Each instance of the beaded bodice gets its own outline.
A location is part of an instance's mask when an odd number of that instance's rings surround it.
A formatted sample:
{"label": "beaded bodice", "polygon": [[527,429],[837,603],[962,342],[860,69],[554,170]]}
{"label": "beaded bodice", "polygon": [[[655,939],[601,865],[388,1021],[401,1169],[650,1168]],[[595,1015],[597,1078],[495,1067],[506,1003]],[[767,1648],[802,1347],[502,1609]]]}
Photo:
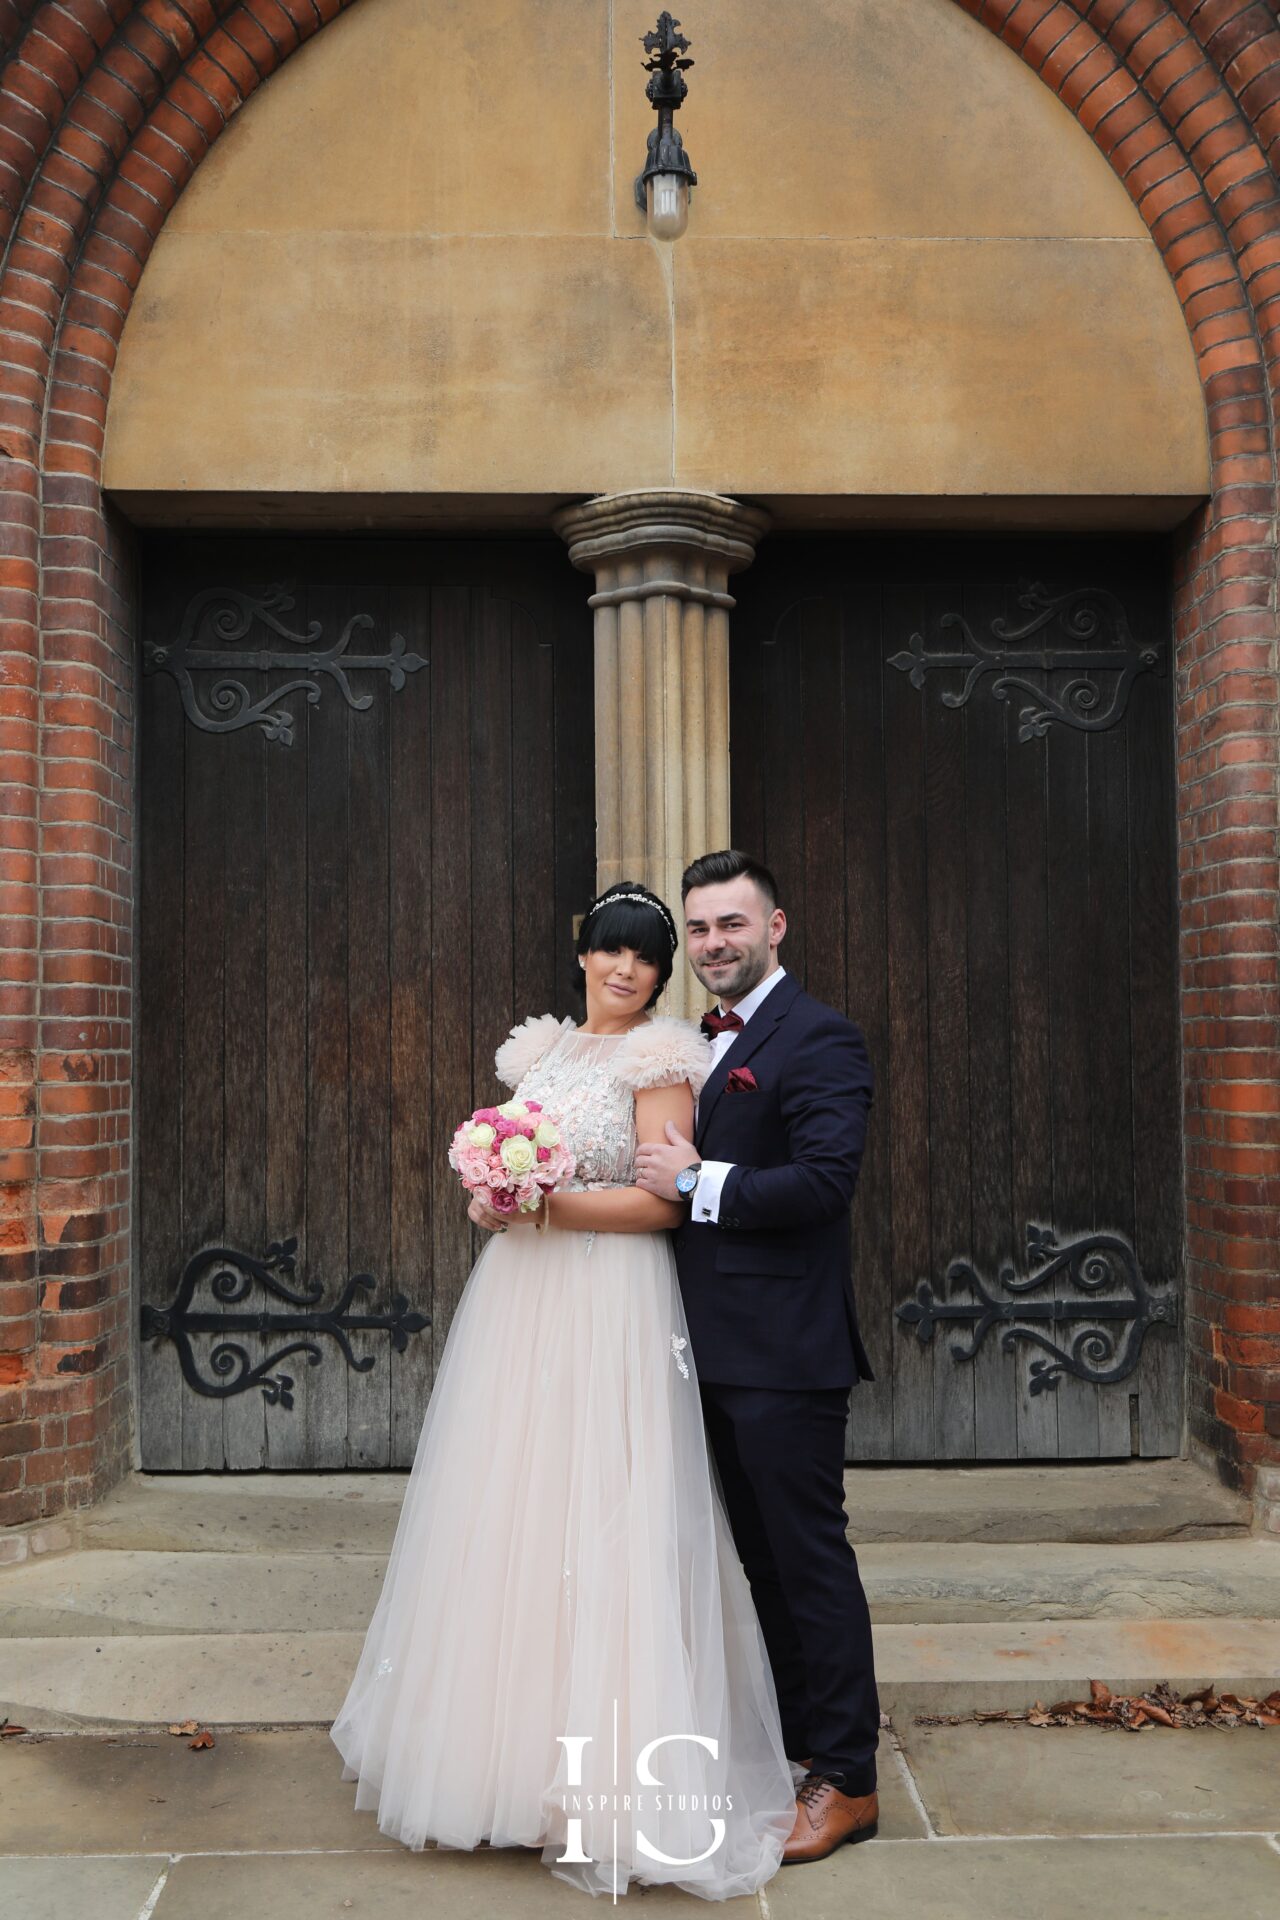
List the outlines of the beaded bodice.
{"label": "beaded bodice", "polygon": [[592,1185],[630,1185],[634,1182],[636,1145],[634,1089],[613,1075],[613,1057],[625,1034],[591,1034],[569,1027],[520,1080],[513,1097],[538,1099],[560,1126],[563,1137],[576,1162],[577,1172],[565,1190],[581,1191]]}

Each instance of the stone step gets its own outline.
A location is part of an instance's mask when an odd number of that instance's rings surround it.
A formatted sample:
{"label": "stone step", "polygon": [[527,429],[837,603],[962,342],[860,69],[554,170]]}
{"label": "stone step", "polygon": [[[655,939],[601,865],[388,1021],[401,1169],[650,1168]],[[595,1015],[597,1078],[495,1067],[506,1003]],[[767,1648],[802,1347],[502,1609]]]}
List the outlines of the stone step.
{"label": "stone step", "polygon": [[[1232,1537],[1215,1541],[1150,1542],[1119,1546],[1048,1543],[1038,1545],[872,1544],[859,1547],[860,1564],[874,1618],[887,1624],[1113,1618],[1280,1617],[1280,1538]],[[25,1563],[0,1574],[0,1635],[9,1638],[189,1634],[262,1634],[364,1630],[377,1600],[386,1552],[243,1551],[165,1552],[99,1548]]]}
{"label": "stone step", "polygon": [[[188,1718],[222,1726],[328,1725],[337,1713],[361,1648],[361,1633],[308,1631],[287,1633],[160,1634],[0,1639],[0,1713],[34,1731],[145,1728]],[[883,1708],[904,1725],[917,1713],[964,1713],[979,1709],[1022,1709],[1039,1700],[1084,1697],[1091,1679],[1102,1679],[1116,1691],[1140,1691],[1164,1680],[1183,1693],[1212,1681],[1221,1689],[1257,1695],[1277,1685],[1277,1636],[1274,1621],[1245,1619],[1150,1620],[880,1625],[875,1629],[877,1668]]]}
{"label": "stone step", "polygon": [[[992,1467],[852,1467],[845,1476],[851,1538],[858,1542],[1127,1542],[1243,1536],[1250,1528],[1249,1504],[1189,1460],[1052,1465],[1030,1464]],[[406,1488],[404,1474],[132,1474],[98,1506],[74,1517],[76,1546],[174,1552],[278,1549],[329,1552],[386,1551]]]}

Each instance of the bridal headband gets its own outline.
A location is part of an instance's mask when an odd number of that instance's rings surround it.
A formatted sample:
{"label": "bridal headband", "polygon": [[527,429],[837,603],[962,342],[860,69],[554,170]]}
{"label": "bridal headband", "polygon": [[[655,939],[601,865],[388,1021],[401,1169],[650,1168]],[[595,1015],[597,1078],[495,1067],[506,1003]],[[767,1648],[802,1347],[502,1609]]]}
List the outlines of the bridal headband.
{"label": "bridal headband", "polygon": [[657,902],[646,895],[636,892],[606,894],[594,903],[585,916],[588,920],[600,908],[621,900],[634,900],[651,908],[659,913],[670,938],[673,954],[678,944],[678,939],[668,912]]}

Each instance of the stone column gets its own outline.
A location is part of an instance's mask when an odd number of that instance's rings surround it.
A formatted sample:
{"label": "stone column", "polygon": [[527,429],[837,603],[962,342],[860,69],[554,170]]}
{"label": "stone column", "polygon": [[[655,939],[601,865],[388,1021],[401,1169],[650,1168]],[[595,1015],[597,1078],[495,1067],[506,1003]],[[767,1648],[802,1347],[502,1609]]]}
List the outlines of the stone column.
{"label": "stone column", "polygon": [[[559,511],[553,518],[575,566],[595,576],[595,743],[598,890],[624,877],[643,882],[663,896],[680,922],[680,878],[691,857],[729,844],[728,617],[735,603],[727,589],[729,575],[749,565],[769,520],[763,512],[718,495],[666,489],[607,495]],[[698,1013],[709,1002],[683,960],[683,946],[663,1006],[674,1015]]]}

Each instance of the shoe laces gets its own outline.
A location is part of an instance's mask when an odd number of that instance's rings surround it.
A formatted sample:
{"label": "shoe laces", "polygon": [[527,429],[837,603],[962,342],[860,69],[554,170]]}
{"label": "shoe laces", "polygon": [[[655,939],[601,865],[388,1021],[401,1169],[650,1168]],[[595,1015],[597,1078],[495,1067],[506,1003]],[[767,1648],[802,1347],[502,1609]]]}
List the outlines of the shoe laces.
{"label": "shoe laces", "polygon": [[835,1787],[843,1785],[844,1776],[810,1775],[801,1784],[796,1793],[797,1802],[806,1806],[815,1802],[827,1787]]}

